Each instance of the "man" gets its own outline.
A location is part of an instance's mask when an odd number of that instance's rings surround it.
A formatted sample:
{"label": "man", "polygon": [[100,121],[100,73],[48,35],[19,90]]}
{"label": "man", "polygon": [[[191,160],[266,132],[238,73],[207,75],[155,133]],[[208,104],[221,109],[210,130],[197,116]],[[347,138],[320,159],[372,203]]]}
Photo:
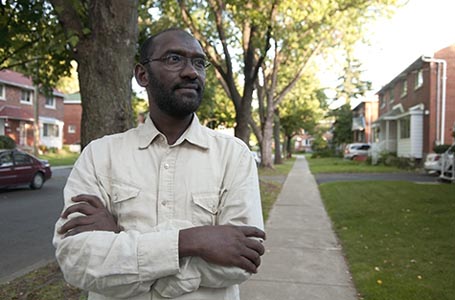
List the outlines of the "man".
{"label": "man", "polygon": [[53,242],[56,248],[56,256],[67,282],[89,291],[89,299],[199,299],[239,299],[238,284],[248,279],[251,274],[257,272],[264,249],[261,242],[264,236],[256,165],[246,145],[238,139],[218,133],[200,125],[195,113],[201,102],[205,80],[206,57],[198,41],[185,31],[172,28],[149,38],[141,48],[140,63],[135,68],[136,81],[148,91],[150,113],[144,124],[124,133],[108,136],[92,142],[84,150],[74,167],[64,189],[65,208],[57,223]]}

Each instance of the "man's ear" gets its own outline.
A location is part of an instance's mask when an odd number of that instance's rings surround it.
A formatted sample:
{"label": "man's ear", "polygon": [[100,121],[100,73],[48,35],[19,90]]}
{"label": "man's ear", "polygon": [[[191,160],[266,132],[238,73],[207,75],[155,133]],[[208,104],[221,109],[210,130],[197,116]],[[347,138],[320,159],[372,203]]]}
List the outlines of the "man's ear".
{"label": "man's ear", "polygon": [[134,71],[136,80],[139,86],[143,87],[147,87],[149,82],[148,73],[144,66],[141,64],[136,64],[135,69]]}

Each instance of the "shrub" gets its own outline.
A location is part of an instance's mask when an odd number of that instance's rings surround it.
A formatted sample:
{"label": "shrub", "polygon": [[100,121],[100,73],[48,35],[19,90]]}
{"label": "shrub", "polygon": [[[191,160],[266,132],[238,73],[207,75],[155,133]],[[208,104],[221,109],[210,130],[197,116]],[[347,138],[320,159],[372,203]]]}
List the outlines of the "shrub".
{"label": "shrub", "polygon": [[433,147],[433,151],[436,153],[440,154],[445,152],[451,145],[447,144],[443,144],[441,145],[437,145]]}
{"label": "shrub", "polygon": [[16,146],[15,141],[11,138],[9,136],[1,135],[0,138],[0,149],[14,149]]}

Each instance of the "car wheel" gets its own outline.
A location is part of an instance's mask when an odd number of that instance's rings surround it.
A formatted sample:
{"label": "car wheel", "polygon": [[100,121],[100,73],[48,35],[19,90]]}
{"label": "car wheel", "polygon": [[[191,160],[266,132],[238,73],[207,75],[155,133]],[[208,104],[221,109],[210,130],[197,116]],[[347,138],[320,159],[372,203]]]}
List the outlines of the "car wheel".
{"label": "car wheel", "polygon": [[44,176],[41,172],[37,172],[34,176],[30,184],[30,187],[33,189],[39,189],[43,186],[44,182]]}

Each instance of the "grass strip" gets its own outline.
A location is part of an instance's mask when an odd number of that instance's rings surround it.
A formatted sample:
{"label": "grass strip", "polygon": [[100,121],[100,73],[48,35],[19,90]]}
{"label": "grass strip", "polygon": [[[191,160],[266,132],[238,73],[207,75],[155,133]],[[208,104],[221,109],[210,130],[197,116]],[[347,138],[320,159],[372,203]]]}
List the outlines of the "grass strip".
{"label": "grass strip", "polygon": [[333,157],[323,158],[313,158],[309,155],[305,155],[309,164],[312,174],[325,173],[385,173],[402,172],[406,172],[405,170],[390,166],[380,165],[371,165],[366,162],[362,161],[356,161]]}
{"label": "grass strip", "polygon": [[455,252],[452,248],[455,244],[455,200],[455,184],[418,184],[410,182],[377,182],[337,182],[327,183],[320,186],[321,195],[333,223],[336,232],[343,246],[354,281],[362,299],[387,300],[407,300],[411,299],[428,300],[454,299],[455,291]]}

